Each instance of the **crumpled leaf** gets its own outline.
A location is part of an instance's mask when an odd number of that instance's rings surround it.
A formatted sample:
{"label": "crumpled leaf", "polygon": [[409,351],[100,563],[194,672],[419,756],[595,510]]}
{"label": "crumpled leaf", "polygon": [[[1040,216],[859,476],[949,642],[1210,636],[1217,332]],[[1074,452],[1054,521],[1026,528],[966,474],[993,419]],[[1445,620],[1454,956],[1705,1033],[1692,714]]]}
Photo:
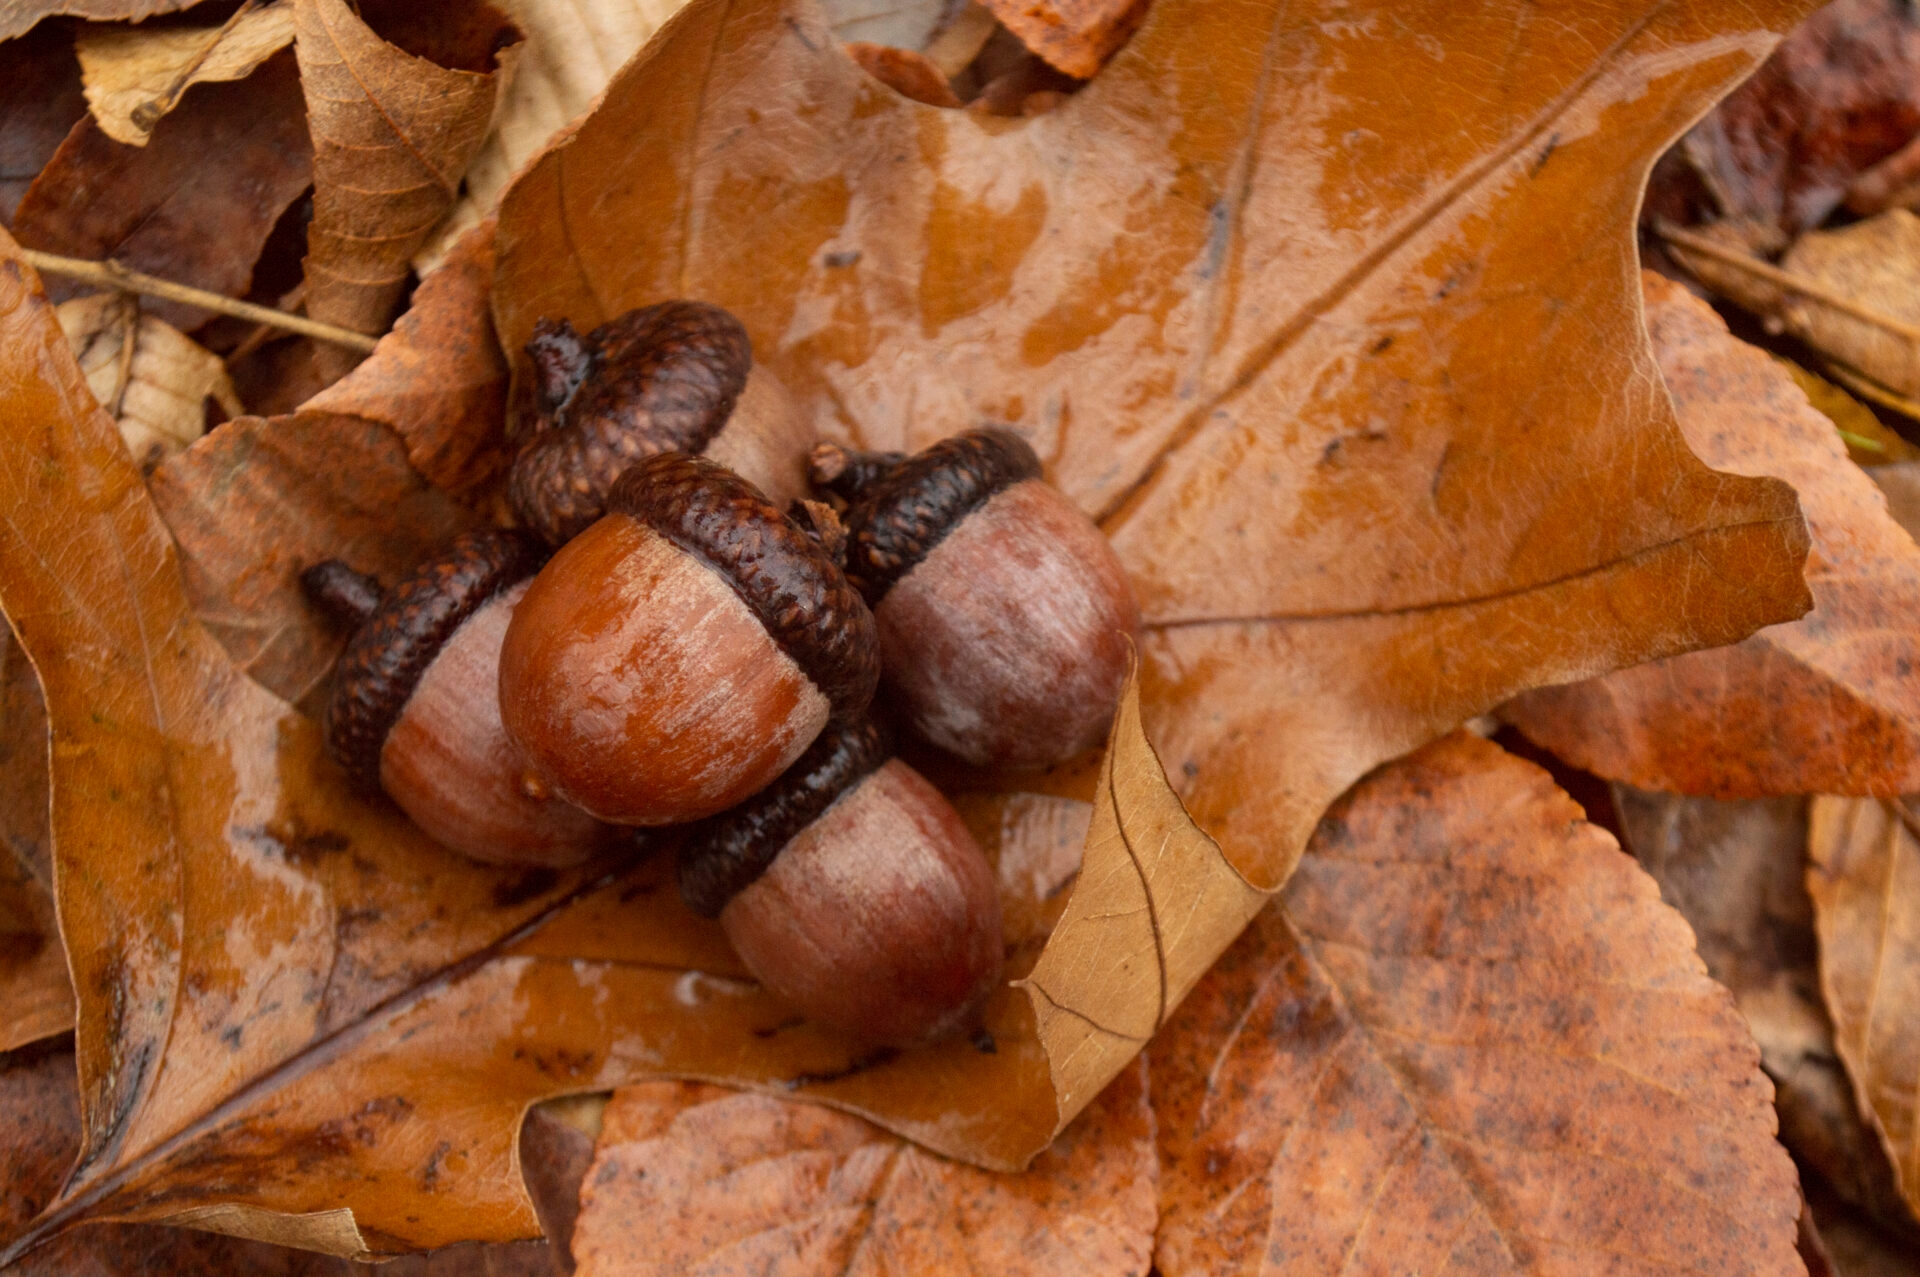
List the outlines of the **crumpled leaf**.
{"label": "crumpled leaf", "polygon": [[615,1092],[586,1183],[574,1251],[580,1277],[640,1277],[644,1274],[813,1274],[1053,1273],[1111,1277],[1148,1271],[1157,1214],[1153,1116],[1147,1104],[1144,1066],[1126,1069],[1067,1132],[1022,1174],[1003,1175],[940,1159],[859,1118],[818,1107],[693,1083],[653,1082]]}
{"label": "crumpled leaf", "polygon": [[1731,991],[1760,1048],[1762,1065],[1775,1083],[1782,1143],[1837,1191],[1887,1225],[1920,1233],[1899,1195],[1886,1155],[1860,1115],[1838,1056],[1819,984],[1812,904],[1806,886],[1808,800],[1800,797],[1728,801],[1644,791],[1616,783],[1612,793],[1627,848],[1660,885],[1663,898],[1692,925],[1708,974]]}
{"label": "crumpled leaf", "polygon": [[249,676],[290,701],[302,704],[317,695],[346,637],[308,604],[298,585],[298,573],[315,562],[336,557],[391,583],[477,519],[448,495],[471,494],[497,472],[503,460],[506,372],[493,336],[485,292],[492,259],[488,228],[471,233],[416,291],[413,306],[357,369],[290,415],[236,420],[160,467],[152,478],[152,495],[181,549],[194,611]]}
{"label": "crumpled leaf", "polygon": [[[234,297],[249,291],[256,259],[278,219],[312,182],[311,153],[293,58],[273,57],[243,81],[196,85],[155,129],[148,147],[129,148],[107,138],[90,117],[80,120],[33,183],[13,217],[12,232],[25,246],[84,259],[112,258],[131,268]],[[149,313],[187,332],[206,321],[206,313],[180,303],[148,301]],[[58,282],[51,289],[59,299],[85,291],[85,287]]]}
{"label": "crumpled leaf", "polygon": [[177,105],[184,90],[199,82],[240,80],[293,39],[292,5],[283,0],[235,14],[230,22],[210,27],[87,25],[75,32],[75,47],[81,67],[86,98],[93,117],[106,137],[126,145],[145,146],[155,124]]}
{"label": "crumpled leaf", "polygon": [[1913,1098],[1920,1093],[1920,836],[1914,832],[1915,816],[1906,799],[1893,802],[1816,797],[1810,815],[1808,888],[1813,899],[1822,981],[1838,1047],[1862,1111],[1880,1135],[1907,1203],[1920,1219],[1920,1113]]}
{"label": "crumpled leaf", "polygon": [[1908,401],[1920,396],[1920,305],[1913,296],[1920,279],[1920,217],[1905,209],[1896,209],[1832,231],[1810,231],[1797,239],[1777,268],[1746,259],[1709,254],[1670,239],[1667,251],[1719,294],[1808,343],[1829,360],[1835,375],[1862,390],[1881,386]]}
{"label": "crumpled leaf", "polygon": [[1683,655],[1586,682],[1528,693],[1502,711],[1532,739],[1583,769],[1643,787],[1730,798],[1814,792],[1891,794],[1920,788],[1920,547],[1891,519],[1873,482],[1849,460],[1832,426],[1765,354],[1734,339],[1707,306],[1670,281],[1647,277],[1648,318],[1661,368],[1690,444],[1707,463],[1734,473],[1775,475],[1798,489],[1814,540],[1806,576],[1818,606],[1808,618],[1769,628],[1732,647]]}
{"label": "crumpled leaf", "polygon": [[149,472],[166,457],[183,449],[205,433],[207,399],[212,399],[229,419],[244,412],[221,359],[163,321],[146,314],[132,295],[101,293],[61,303],[56,313],[97,401],[113,416],[129,449],[144,472]]}
{"label": "crumpled leaf", "polygon": [[1794,1167],[1773,1140],[1772,1092],[1731,998],[1702,972],[1686,924],[1543,771],[1463,732],[1373,774],[1329,812],[1291,883],[1199,985],[1148,1051],[1162,1162],[1162,1223],[1155,1263],[1166,1277],[1244,1271],[1249,1256],[1268,1274],[1352,1271],[1796,1273]]}
{"label": "crumpled leaf", "polygon": [[294,0],[298,57],[314,148],[314,216],[308,228],[305,302],[311,317],[361,332],[382,332],[404,288],[410,259],[457,197],[462,176],[488,132],[503,83],[511,71],[521,36],[510,20],[479,1],[452,15],[402,0],[371,1],[351,10],[344,0]]}
{"label": "crumpled leaf", "polygon": [[38,27],[26,36],[0,43],[0,227],[10,227],[14,212],[32,181],[87,110],[70,32],[51,22]]}
{"label": "crumpled leaf", "polygon": [[467,167],[464,194],[415,259],[415,267],[424,275],[469,228],[493,213],[510,178],[553,137],[592,104],[614,73],[686,0],[499,0],[498,5],[527,36],[484,142]]}
{"label": "crumpled leaf", "polygon": [[983,5],[1025,44],[1059,70],[1083,79],[1091,78],[1140,25],[1148,10],[1147,0],[982,0]]}

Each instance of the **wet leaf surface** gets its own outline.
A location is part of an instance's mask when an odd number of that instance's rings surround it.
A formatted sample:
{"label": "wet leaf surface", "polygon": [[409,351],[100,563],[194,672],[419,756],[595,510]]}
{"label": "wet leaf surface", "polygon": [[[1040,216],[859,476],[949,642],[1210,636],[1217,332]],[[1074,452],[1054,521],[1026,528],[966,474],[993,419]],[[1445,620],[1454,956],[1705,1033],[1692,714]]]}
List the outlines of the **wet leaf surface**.
{"label": "wet leaf surface", "polygon": [[1920,1217],[1920,1113],[1913,1098],[1920,1093],[1920,840],[1909,803],[1821,798],[1814,800],[1810,823],[1808,887],[1814,902],[1822,981],[1840,1055],[1852,1080],[1861,1109],[1881,1135],[1899,1186],[1916,1217]]}
{"label": "wet leaf surface", "polygon": [[1663,377],[1675,400],[1688,441],[1708,463],[1735,473],[1773,475],[1796,485],[1814,538],[1806,572],[1817,610],[1799,621],[1772,627],[1732,647],[1688,654],[1578,684],[1530,693],[1502,711],[1530,737],[1581,768],[1642,787],[1731,798],[1816,792],[1892,794],[1920,787],[1920,547],[1891,519],[1875,485],[1849,458],[1830,422],[1812,409],[1787,374],[1763,353],[1732,338],[1711,310],[1673,283],[1648,276],[1648,316]]}
{"label": "wet leaf surface", "polygon": [[[849,62],[807,4],[698,5],[616,81],[596,115],[530,170],[502,207],[495,303],[503,344],[515,352],[541,314],[588,326],[661,295],[698,294],[741,313],[758,352],[828,428],[877,447],[916,446],[984,420],[1010,423],[1033,439],[1054,481],[1101,519],[1131,570],[1148,620],[1142,656],[1149,732],[1191,811],[1256,885],[1281,883],[1325,804],[1367,767],[1450,728],[1511,689],[1735,636],[1799,610],[1796,535],[1785,486],[1709,474],[1684,450],[1636,325],[1628,227],[1646,160],[1687,115],[1772,43],[1746,9],[1658,13],[1631,4],[1588,7],[1576,28],[1516,27],[1501,13],[1435,23],[1437,47],[1511,47],[1509,93],[1413,105],[1400,90],[1419,48],[1253,5],[1226,22],[1201,21],[1176,1],[1161,5],[1094,84],[1049,115],[1012,125],[898,100]],[[1398,175],[1391,190],[1362,177],[1375,164]],[[783,215],[770,224],[759,192],[776,192]]]}
{"label": "wet leaf surface", "polygon": [[[12,233],[27,247],[85,259],[113,258],[134,269],[234,297],[248,292],[255,262],[276,221],[311,183],[311,151],[293,56],[280,55],[240,82],[196,85],[157,127],[148,145],[139,149],[111,141],[89,117],[77,123],[30,187],[13,218]],[[154,302],[150,312],[187,332],[206,320],[205,313],[179,303]],[[85,289],[67,285],[53,290],[63,298]]]}
{"label": "wet leaf surface", "polygon": [[458,196],[461,176],[486,137],[503,79],[522,37],[508,19],[482,2],[455,10],[386,0],[352,9],[342,0],[295,0],[296,46],[314,148],[314,218],[308,229],[306,306],[312,317],[360,332],[382,332],[403,292],[411,258]]}
{"label": "wet leaf surface", "polygon": [[1685,922],[1659,900],[1653,883],[1538,769],[1462,733],[1376,772],[1330,812],[1289,886],[1202,981],[1147,1052],[1162,1161],[1162,1223],[1156,1265],[1168,1277],[1240,1271],[1250,1255],[1269,1273],[1356,1271],[1797,1273],[1795,1172],[1773,1139],[1772,1094],[1732,999],[1700,969]]}
{"label": "wet leaf surface", "polygon": [[1024,1173],[998,1174],[942,1159],[856,1117],[764,1096],[689,1083],[649,1083],[615,1092],[586,1183],[574,1252],[582,1277],[638,1277],[642,1274],[790,1274],[1051,1273],[1119,1277],[1148,1271],[1157,1214],[1155,1153],[1143,1062],[1135,1062]]}

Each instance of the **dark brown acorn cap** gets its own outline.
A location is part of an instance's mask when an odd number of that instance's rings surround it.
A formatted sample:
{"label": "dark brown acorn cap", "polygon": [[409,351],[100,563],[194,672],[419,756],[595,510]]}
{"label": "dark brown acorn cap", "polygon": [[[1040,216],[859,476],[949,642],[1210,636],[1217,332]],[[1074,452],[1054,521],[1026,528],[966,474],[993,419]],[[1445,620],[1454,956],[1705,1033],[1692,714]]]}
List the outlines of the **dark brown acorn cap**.
{"label": "dark brown acorn cap", "polygon": [[624,473],[608,495],[608,510],[639,520],[716,571],[757,616],[769,634],[830,702],[835,717],[850,718],[864,712],[873,698],[879,675],[877,636],[872,614],[827,551],[784,515],[753,484],[716,462],[678,452],[648,457]]}
{"label": "dark brown acorn cap", "polygon": [[747,382],[752,352],[744,326],[725,309],[703,302],[675,300],[633,310],[577,339],[565,321],[542,321],[528,349],[536,364],[541,398],[554,414],[515,458],[508,491],[519,517],[552,545],[562,544],[604,514],[606,494],[617,477],[636,460],[665,451],[701,452],[724,426]]}
{"label": "dark brown acorn cap", "polygon": [[325,743],[330,755],[363,786],[378,788],[380,751],[427,667],[456,630],[494,595],[537,572],[546,554],[536,541],[523,532],[492,529],[461,534],[444,552],[424,564],[385,595],[377,609],[350,639],[340,661],[324,718]]}
{"label": "dark brown acorn cap", "polygon": [[852,723],[830,724],[807,750],[773,784],[734,808],[690,826],[678,860],[678,880],[683,899],[693,911],[708,917],[717,916],[732,897],[759,878],[787,844],[862,779],[876,770],[892,755],[891,743],[885,730],[871,719]]}
{"label": "dark brown acorn cap", "polygon": [[870,605],[877,607],[890,588],[923,560],[967,515],[999,491],[1041,475],[1040,461],[1023,438],[1005,429],[983,428],[948,438],[901,462],[847,512],[846,574]]}

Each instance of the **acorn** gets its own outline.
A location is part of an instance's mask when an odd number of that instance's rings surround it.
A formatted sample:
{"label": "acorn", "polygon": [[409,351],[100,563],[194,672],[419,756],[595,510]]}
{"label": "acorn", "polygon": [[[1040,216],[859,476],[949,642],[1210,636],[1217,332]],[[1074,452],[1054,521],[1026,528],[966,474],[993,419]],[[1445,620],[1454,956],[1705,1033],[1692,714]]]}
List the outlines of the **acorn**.
{"label": "acorn", "polygon": [[690,909],[719,921],[743,962],[767,987],[810,1019],[880,1045],[910,1047],[965,1027],[1000,981],[1003,956],[1000,906],[992,869],[956,811],[922,775],[890,755],[884,732],[871,721],[830,726],[776,783],[745,803],[690,830],[679,861],[679,886]]}
{"label": "acorn", "polygon": [[1078,507],[1041,478],[1040,461],[1025,440],[1004,429],[981,429],[940,441],[917,455],[855,453],[826,443],[814,448],[810,463],[815,484],[848,500],[846,573],[876,614],[884,679],[891,704],[916,735],[974,765],[1032,769],[1052,765],[1103,742],[1128,668],[1140,616],[1126,574],[1101,531]]}
{"label": "acorn", "polygon": [[521,521],[553,545],[560,545],[601,517],[612,482],[635,461],[667,450],[705,455],[745,476],[782,505],[806,493],[804,454],[814,435],[781,382],[753,362],[746,330],[730,312],[705,302],[675,300],[633,310],[581,337],[567,320],[540,319],[526,348],[533,365],[538,414],[533,435],[516,458],[509,479],[509,496]]}
{"label": "acorn", "polygon": [[608,493],[608,514],[567,543],[536,577],[514,615],[500,658],[500,699],[505,727],[552,789],[603,820],[625,825],[678,824],[723,812],[774,780],[806,749],[830,718],[863,714],[879,680],[872,616],[830,556],[745,479],[709,459],[665,452],[642,461],[623,474]]}
{"label": "acorn", "polygon": [[322,720],[325,749],[364,790],[382,789],[430,838],[455,851],[484,862],[557,867],[578,863],[607,844],[611,830],[545,789],[503,730],[497,698],[499,654],[508,623],[545,554],[533,539],[520,532],[490,530],[465,534],[383,595],[376,582],[335,560],[308,568],[301,580],[311,598],[338,619],[359,624],[341,657]]}

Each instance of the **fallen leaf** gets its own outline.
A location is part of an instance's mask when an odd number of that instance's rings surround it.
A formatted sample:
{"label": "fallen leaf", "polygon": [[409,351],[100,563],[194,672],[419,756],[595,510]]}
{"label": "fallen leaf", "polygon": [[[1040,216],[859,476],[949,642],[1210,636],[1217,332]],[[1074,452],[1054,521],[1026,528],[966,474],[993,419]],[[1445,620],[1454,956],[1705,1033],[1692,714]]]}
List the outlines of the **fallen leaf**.
{"label": "fallen leaf", "polygon": [[1920,1219],[1920,1115],[1913,1098],[1920,1090],[1920,906],[1920,844],[1907,803],[1822,797],[1814,800],[1810,819],[1808,887],[1813,900],[1822,982],[1840,1056],[1852,1081],[1860,1108],[1881,1136],[1905,1200]]}
{"label": "fallen leaf", "polygon": [[22,37],[0,43],[0,227],[10,227],[16,209],[31,183],[86,111],[71,32],[59,23],[44,23]]}
{"label": "fallen leaf", "polygon": [[1732,802],[1651,792],[1616,784],[1613,793],[1628,849],[1659,884],[1663,896],[1693,927],[1708,974],[1731,991],[1761,1050],[1762,1065],[1775,1083],[1782,1141],[1802,1165],[1814,1169],[1838,1192],[1894,1226],[1910,1219],[1876,1135],[1864,1124],[1838,1056],[1820,990],[1812,904],[1806,889],[1807,799],[1799,797]]}
{"label": "fallen leaf", "polygon": [[1261,1272],[1317,1274],[1345,1271],[1800,1273],[1793,1242],[1799,1204],[1792,1164],[1774,1141],[1771,1090],[1731,998],[1702,972],[1684,921],[1659,901],[1654,885],[1541,771],[1464,732],[1376,772],[1330,811],[1281,900],[1261,913],[1149,1047],[1151,1090],[1161,1152],[1162,1222],[1155,1263],[1166,1277],[1243,1271],[1255,1255]]}
{"label": "fallen leaf", "polygon": [[213,400],[228,419],[244,412],[222,361],[173,327],[145,313],[132,295],[104,293],[63,302],[55,311],[97,401],[112,415],[129,450],[144,473],[205,434],[208,399]]}
{"label": "fallen leaf", "polygon": [[1889,515],[1910,534],[1920,538],[1920,463],[1903,462],[1875,468],[1868,473],[1887,499]]}
{"label": "fallen leaf", "polygon": [[581,1277],[639,1277],[643,1274],[813,1274],[1053,1273],[1111,1277],[1148,1271],[1157,1214],[1153,1115],[1148,1107],[1143,1065],[1124,1070],[1081,1117],[1022,1174],[997,1174],[939,1158],[857,1117],[818,1107],[694,1083],[653,1082],[615,1092],[584,1188],[574,1254]]}
{"label": "fallen leaf", "polygon": [[586,111],[618,69],[686,0],[499,0],[498,5],[527,36],[484,142],[467,167],[464,194],[413,262],[423,276],[463,233],[494,212],[511,177],[569,123]]}
{"label": "fallen leaf", "polygon": [[[83,259],[113,258],[134,269],[233,297],[248,292],[255,262],[275,223],[312,181],[303,105],[291,56],[272,57],[244,81],[196,85],[156,128],[146,148],[126,147],[106,137],[89,116],[78,123],[33,183],[15,214],[12,231],[25,246]],[[146,305],[152,315],[188,332],[207,319],[206,313],[180,303],[153,301]],[[55,284],[57,299],[84,292],[84,286]]]}
{"label": "fallen leaf", "polygon": [[73,1029],[74,999],[51,897],[51,865],[47,843],[48,761],[47,720],[36,677],[10,632],[0,625],[0,1004],[7,1012],[0,1024],[0,1053]]}
{"label": "fallen leaf", "polygon": [[1025,44],[1059,70],[1082,79],[1091,78],[1126,41],[1145,18],[1149,7],[1147,0],[982,0],[983,5]]}
{"label": "fallen leaf", "polygon": [[0,0],[0,41],[10,40],[27,33],[45,19],[62,15],[83,18],[89,21],[140,21],[152,16],[183,11],[197,5],[202,0]]}
{"label": "fallen leaf", "polygon": [[1829,419],[1839,431],[1851,459],[1864,468],[1920,460],[1920,450],[1882,422],[1869,408],[1840,387],[1799,365],[1776,354],[1774,358],[1807,396],[1811,405]]}
{"label": "fallen leaf", "polygon": [[1920,218],[1905,209],[1896,209],[1832,231],[1811,231],[1797,239],[1777,268],[1751,259],[1712,254],[1669,233],[1667,251],[1717,293],[1812,346],[1831,362],[1837,376],[1883,386],[1906,401],[1920,395],[1920,306],[1912,298],[1920,278]]}
{"label": "fallen leaf", "polygon": [[483,2],[452,13],[395,0],[377,0],[350,10],[344,0],[294,0],[298,57],[314,148],[314,215],[307,232],[306,307],[311,317],[361,332],[382,332],[404,290],[410,259],[457,197],[462,176],[488,133],[503,81],[511,71],[520,34],[509,20]]}
{"label": "fallen leaf", "polygon": [[1780,247],[1836,210],[1854,177],[1901,148],[1920,128],[1920,20],[1903,0],[1839,0],[1812,13],[1753,76],[1688,133],[1681,147],[1716,197],[1723,218],[1768,228]]}
{"label": "fallen leaf", "polygon": [[[210,1273],[245,1273],[252,1277],[349,1277],[367,1270],[342,1259],[209,1232],[150,1225],[96,1225],[59,1237],[6,1270],[21,1277],[121,1277],[132,1272],[148,1277],[195,1277]],[[53,1196],[79,1148],[80,1128],[72,1049],[53,1047],[0,1059],[0,1212],[0,1236],[10,1233]],[[527,1243],[455,1245],[430,1254],[404,1257],[380,1269],[382,1277],[556,1277],[572,1270],[551,1244]],[[590,1138],[555,1136],[553,1121],[531,1112],[522,1136],[521,1161],[538,1196],[558,1206],[569,1195],[576,1198],[591,1149]]]}
{"label": "fallen leaf", "polygon": [[[742,5],[705,99],[716,112],[743,106],[732,84],[815,94],[820,140],[750,130],[699,172],[741,217],[767,175],[820,159],[805,146],[886,144],[843,192],[911,214],[932,176],[882,162],[907,126],[975,157],[954,198],[972,213],[932,257],[931,322],[839,323],[781,342],[818,247],[813,186],[782,181],[785,216],[755,218],[756,266],[746,312],[763,354],[821,407],[837,383],[870,442],[921,440],[969,421],[964,390],[995,397],[996,414],[1036,430],[1068,489],[1109,520],[1149,599],[1148,724],[1182,739],[1163,757],[1228,855],[1260,887],[1283,879],[1323,807],[1357,773],[1522,686],[1739,634],[1800,605],[1801,525],[1784,486],[1711,475],[1692,459],[1664,412],[1634,318],[1627,230],[1644,157],[1769,44],[1747,10],[1584,9],[1573,27],[1447,20],[1437,38],[1470,48],[1513,37],[1517,89],[1477,131],[1458,122],[1493,105],[1473,90],[1415,112],[1391,66],[1410,41],[1319,50],[1365,75],[1319,87],[1340,101],[1316,127],[1259,88],[1263,41],[1345,39],[1336,30],[1235,11],[1238,23],[1200,22],[1170,2],[1089,89],[1050,115],[1011,126],[903,103],[844,60],[811,11]],[[925,1146],[1002,1169],[1022,1165],[1064,1121],[1025,992],[1005,989],[986,1007],[986,1036],[878,1056],[795,1021],[737,969],[717,929],[687,916],[654,860],[607,886],[507,878],[436,853],[384,805],[355,802],[317,757],[312,726],[235,672],[192,619],[168,540],[19,265],[0,258],[0,340],[14,392],[0,407],[0,480],[0,598],[44,674],[60,750],[53,794],[63,922],[80,964],[79,1055],[89,1151],[62,1196],[0,1260],[85,1219],[189,1220],[358,1253],[530,1235],[536,1219],[513,1172],[512,1127],[531,1099],[669,1074],[750,1085],[861,1114]],[[1017,180],[1038,141],[1103,161],[1056,170],[1076,184],[1129,169],[1131,144],[1164,151],[1184,92],[1202,121],[1287,116],[1287,129],[1207,128],[1178,142],[1187,164],[1142,167],[1143,199],[1171,229],[1078,215],[1095,242],[1062,241],[1034,259],[1093,288],[1097,305],[1028,347],[1034,316],[994,314],[998,287],[1045,315],[1064,294],[1011,287],[1027,241],[983,203],[985,174]],[[1427,145],[1399,203],[1359,195],[1342,172],[1325,191],[1344,249],[1308,253],[1298,280],[1274,260],[1277,225],[1314,226],[1278,156],[1319,166],[1355,118],[1422,129],[1453,105],[1459,118]],[[648,76],[706,68],[722,6],[704,3],[672,25],[553,159],[627,129],[600,178],[660,182],[672,150],[684,91],[653,99],[647,132],[620,118]],[[1227,534],[1241,507],[1305,502],[1299,554]],[[878,335],[920,344],[877,351],[899,382],[842,377],[823,343]],[[728,227],[689,210],[655,216],[619,258],[644,273],[678,250],[661,226]],[[1236,291],[1214,292],[1205,193],[1235,187],[1217,245]],[[1214,306],[1204,348],[1155,345],[1154,314],[1179,327]],[[883,291],[921,269],[886,270],[892,249],[874,237],[858,275]],[[1204,947],[1189,941],[1166,977],[1136,987],[1157,1003]],[[526,285],[530,264],[502,223],[502,277]],[[535,308],[495,292],[510,347]],[[1304,435],[1233,434],[1248,413]],[[1464,271],[1437,301],[1422,280],[1438,266]],[[1010,974],[1021,976],[1035,937],[1011,935]],[[568,208],[604,252],[592,204]],[[1685,581],[1694,593],[1678,614],[1661,592]],[[1140,290],[1117,301],[1082,271]],[[1537,305],[1578,308],[1564,333]],[[600,278],[543,267],[548,285]],[[1008,918],[1050,912],[1010,901]]]}
{"label": "fallen leaf", "polygon": [[89,108],[101,131],[114,141],[133,146],[146,146],[156,123],[176,106],[185,90],[196,83],[239,80],[250,74],[268,57],[293,41],[292,4],[282,1],[235,13],[232,22],[208,27],[85,25],[76,33],[75,42]]}
{"label": "fallen leaf", "polygon": [[[762,357],[827,428],[877,448],[915,447],[986,419],[1015,426],[1033,439],[1053,481],[1102,520],[1132,574],[1148,621],[1142,648],[1148,730],[1189,808],[1253,884],[1280,884],[1325,805],[1358,775],[1519,689],[1742,634],[1805,606],[1785,485],[1713,475],[1695,462],[1668,416],[1635,315],[1629,227],[1646,161],[1684,117],[1772,42],[1746,26],[1751,9],[1692,10],[1681,28],[1632,4],[1582,10],[1583,28],[1511,27],[1504,12],[1442,24],[1434,48],[1514,44],[1527,69],[1484,126],[1459,123],[1490,103],[1463,84],[1457,101],[1409,103],[1397,59],[1429,60],[1414,40],[1378,41],[1260,6],[1206,19],[1170,0],[1089,87],[1052,114],[1009,127],[896,99],[848,61],[807,3],[693,6],[612,84],[600,108],[526,172],[502,206],[494,313],[510,353],[544,314],[589,327],[658,296],[701,295],[740,313]],[[1388,199],[1373,178],[1343,195],[1368,165],[1411,165]],[[1742,33],[1734,44],[1693,45],[1713,20]],[[1264,78],[1272,59],[1303,68],[1297,84]],[[1369,157],[1324,167],[1363,136]]]}
{"label": "fallen leaf", "polygon": [[395,582],[477,518],[450,497],[473,496],[504,464],[505,369],[490,327],[486,287],[491,265],[490,227],[474,230],[415,292],[414,304],[361,365],[291,415],[236,420],[154,472],[152,494],[182,553],[195,613],[249,676],[296,704],[316,697],[346,636],[308,604],[297,582],[301,569],[335,556],[384,581]]}
{"label": "fallen leaf", "polygon": [[1893,794],[1920,787],[1920,547],[1892,520],[1871,480],[1849,460],[1831,425],[1765,354],[1734,339],[1707,306],[1668,280],[1647,277],[1647,315],[1660,365],[1689,443],[1707,463],[1730,472],[1783,478],[1798,489],[1814,541],[1806,572],[1817,610],[1799,621],[1771,627],[1733,646],[1675,657],[1585,682],[1527,693],[1501,712],[1532,739],[1580,768],[1641,787],[1728,798],[1815,792]]}
{"label": "fallen leaf", "polygon": [[936,107],[957,108],[962,104],[947,78],[930,60],[916,52],[879,44],[850,42],[844,46],[849,58],[877,80],[912,100]]}

